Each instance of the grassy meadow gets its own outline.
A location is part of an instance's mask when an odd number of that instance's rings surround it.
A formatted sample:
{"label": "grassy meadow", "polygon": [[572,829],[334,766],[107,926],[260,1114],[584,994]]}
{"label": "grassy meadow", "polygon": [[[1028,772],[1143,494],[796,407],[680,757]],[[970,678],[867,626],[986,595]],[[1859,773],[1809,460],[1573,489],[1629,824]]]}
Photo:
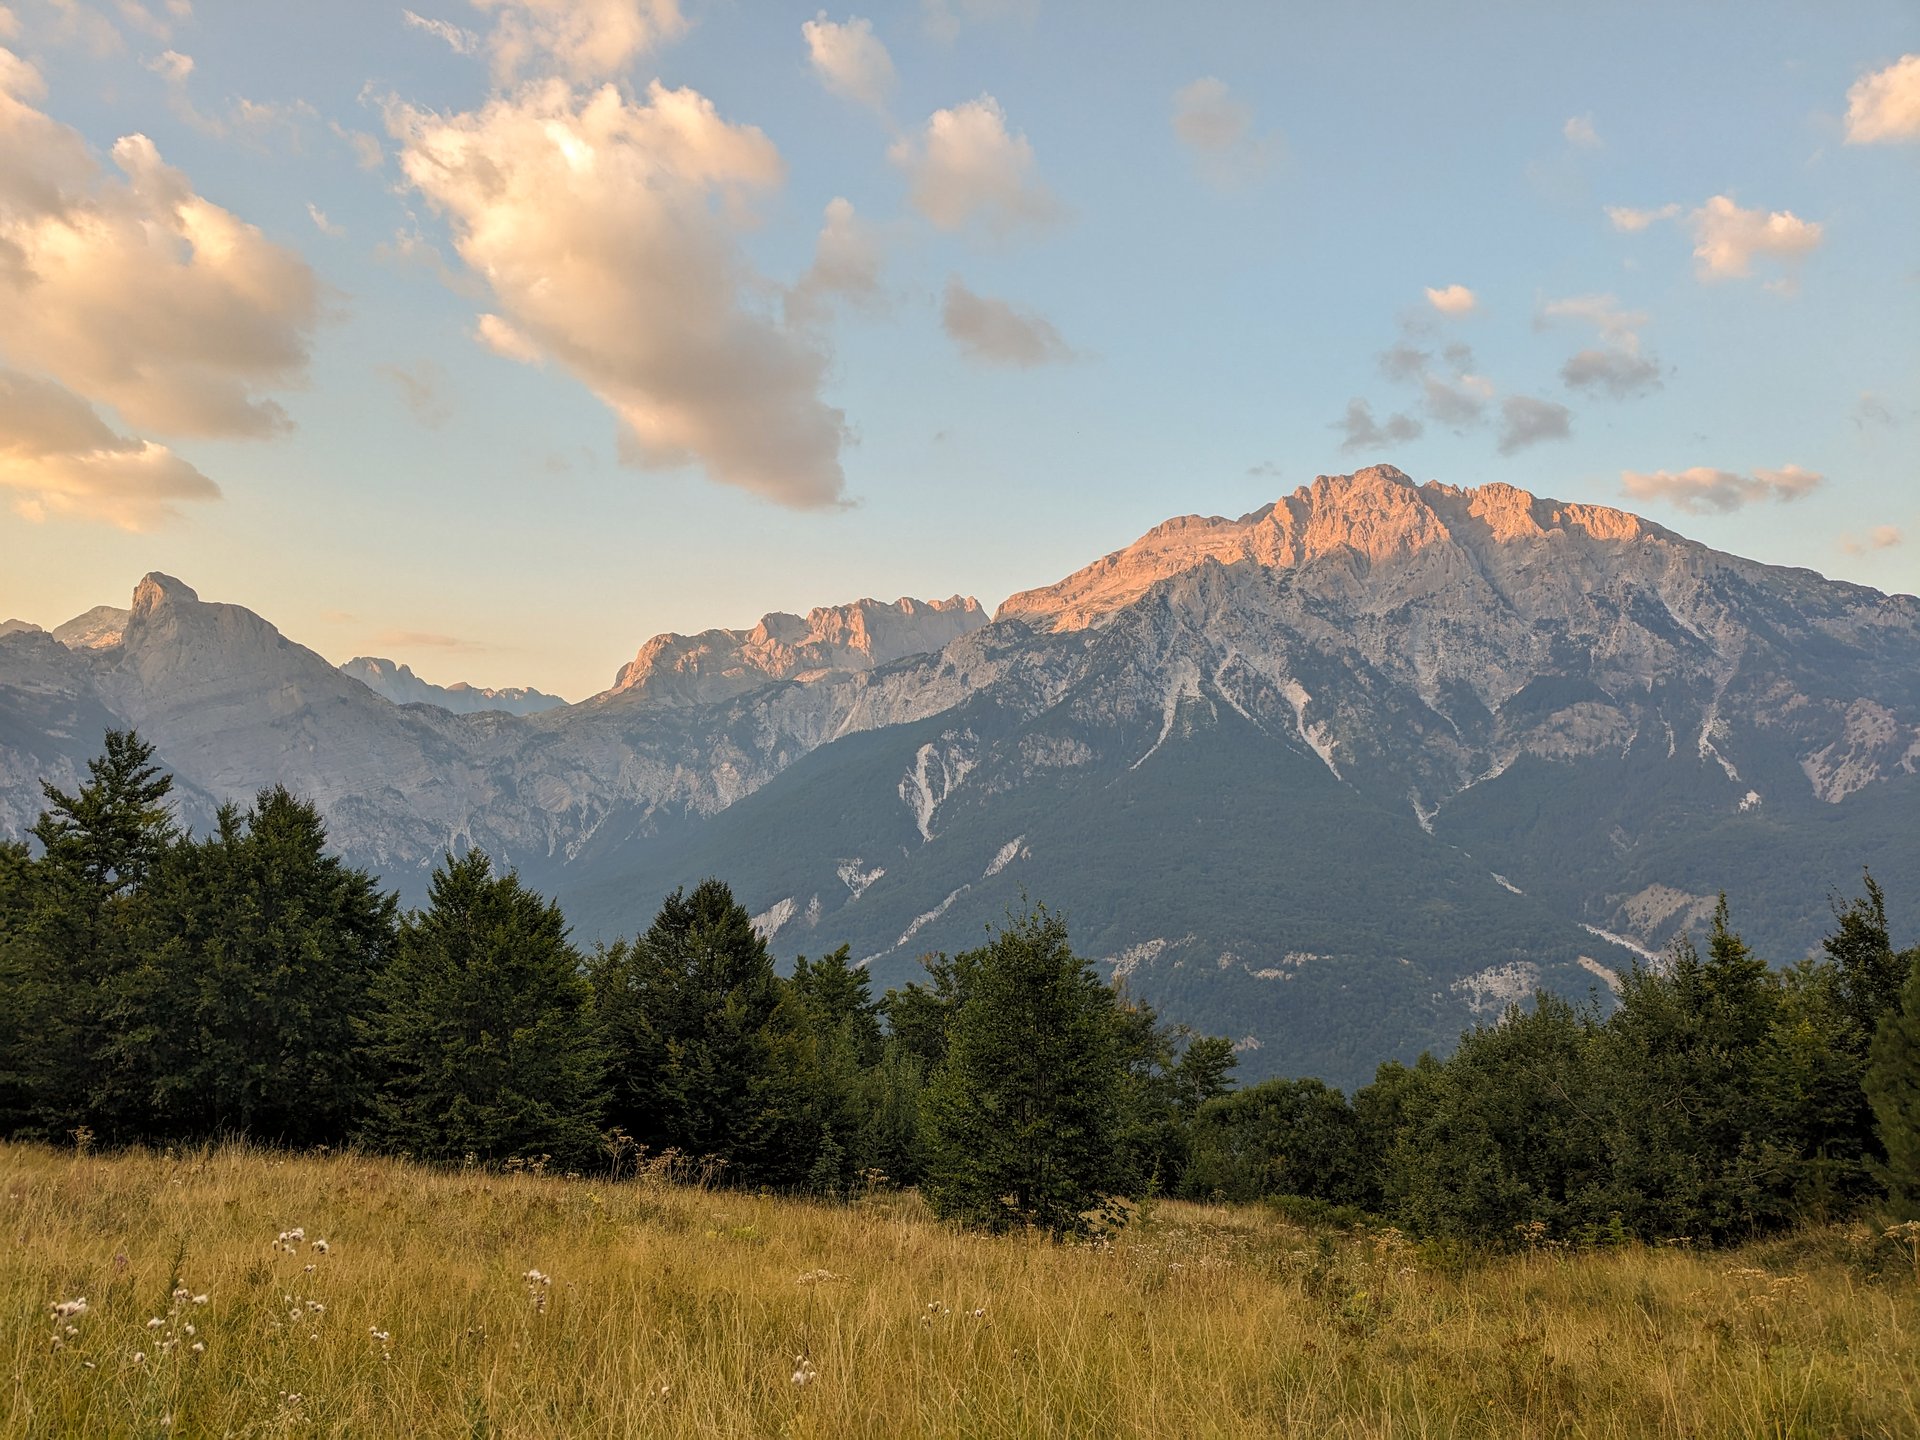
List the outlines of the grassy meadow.
{"label": "grassy meadow", "polygon": [[426,1169],[358,1154],[282,1155],[232,1148],[101,1156],[0,1144],[0,1300],[6,1380],[0,1427],[8,1435],[1314,1436],[1920,1436],[1920,1270],[1900,1241],[1865,1223],[1812,1231],[1739,1251],[1637,1248],[1448,1261],[1390,1232],[1301,1227],[1270,1210],[1156,1203],[1112,1243],[1072,1246],[970,1235],[933,1223],[914,1196],[881,1192],[848,1208],[701,1188],[649,1175],[620,1181]]}

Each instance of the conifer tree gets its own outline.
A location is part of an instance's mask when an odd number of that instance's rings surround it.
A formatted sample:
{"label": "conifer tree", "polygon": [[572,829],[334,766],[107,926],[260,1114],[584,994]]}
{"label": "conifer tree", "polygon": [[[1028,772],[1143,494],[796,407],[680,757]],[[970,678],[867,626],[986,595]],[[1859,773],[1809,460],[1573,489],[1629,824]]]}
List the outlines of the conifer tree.
{"label": "conifer tree", "polygon": [[945,1057],[930,1081],[925,1098],[927,1165],[924,1193],[936,1214],[995,1232],[1029,1225],[1058,1236],[1086,1233],[1089,1213],[1115,1190],[1113,1149],[1122,1069],[1115,1048],[1114,996],[1071,948],[1065,925],[1040,906],[1014,918],[971,958],[966,992],[945,1026]]}
{"label": "conifer tree", "polygon": [[1899,1008],[1883,1016],[1872,1045],[1865,1085],[1885,1158],[1881,1173],[1892,1202],[1901,1219],[1920,1219],[1920,950],[1906,952],[1910,967]]}
{"label": "conifer tree", "polygon": [[601,1146],[599,1124],[605,1100],[605,1060],[592,1015],[592,996],[558,907],[522,885],[515,873],[495,875],[485,853],[475,850],[460,858],[448,857],[431,878],[429,907],[402,919],[392,961],[374,987],[376,1010],[367,1027],[370,1054],[384,1074],[369,1127],[370,1138],[425,1159],[452,1160],[470,1153],[484,1159],[551,1157],[561,1167],[594,1164]]}
{"label": "conifer tree", "polygon": [[798,1001],[785,998],[765,945],[725,883],[711,879],[668,897],[644,936],[603,949],[591,966],[595,1001],[611,1058],[613,1093],[610,1121],[655,1151],[671,1148],[691,1157],[716,1157],[728,1163],[730,1178],[745,1183],[802,1185],[813,1168],[809,1130],[811,1057],[798,1041],[805,1011]]}
{"label": "conifer tree", "polygon": [[146,1048],[159,1126],[173,1135],[235,1132],[297,1145],[337,1140],[357,1121],[370,1097],[370,1079],[358,1038],[370,1011],[370,993],[393,944],[395,901],[379,893],[372,878],[327,852],[325,826],[315,806],[278,786],[261,792],[248,812],[223,806],[212,837],[180,846],[155,874],[145,917],[148,960],[135,1042]]}

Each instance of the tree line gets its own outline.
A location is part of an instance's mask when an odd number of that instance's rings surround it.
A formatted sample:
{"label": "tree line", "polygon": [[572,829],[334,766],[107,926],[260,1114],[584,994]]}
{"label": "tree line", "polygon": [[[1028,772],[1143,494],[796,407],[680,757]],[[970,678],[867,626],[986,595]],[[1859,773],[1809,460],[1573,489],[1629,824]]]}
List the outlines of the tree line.
{"label": "tree line", "polygon": [[1894,951],[1878,884],[1842,907],[1819,955],[1777,971],[1741,943],[1722,900],[1702,953],[1682,939],[1662,964],[1628,971],[1610,1012],[1544,994],[1466,1035],[1450,1058],[1388,1065],[1351,1097],[1310,1078],[1234,1088],[1229,1041],[1185,1032],[1100,979],[1044,905],[1010,917],[978,950],[927,959],[925,980],[877,996],[845,947],[779,975],[745,911],[716,879],[668,896],[645,933],[581,951],[557,907],[476,851],[444,859],[422,908],[405,914],[373,878],[332,854],[316,807],[279,787],[222,809],[207,836],[182,834],[167,803],[172,784],[137,735],[113,731],[74,794],[49,785],[31,846],[0,843],[0,1135],[120,1144],[238,1136],[293,1146],[360,1144],[440,1163],[538,1163],[560,1170],[615,1170],[639,1156],[683,1156],[723,1182],[842,1198],[871,1185],[917,1185],[937,1213],[987,1228],[1079,1233],[1123,1219],[1126,1200],[1161,1194],[1285,1204],[1390,1221],[1431,1237],[1504,1245],[1520,1238],[1730,1240],[1887,1201],[1912,1214],[1920,1199],[1920,948]]}

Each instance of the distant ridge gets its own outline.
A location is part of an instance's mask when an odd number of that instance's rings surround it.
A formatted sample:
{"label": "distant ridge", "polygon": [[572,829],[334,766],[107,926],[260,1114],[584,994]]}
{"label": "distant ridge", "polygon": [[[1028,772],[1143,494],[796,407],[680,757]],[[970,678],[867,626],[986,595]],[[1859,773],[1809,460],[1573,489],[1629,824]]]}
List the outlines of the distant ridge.
{"label": "distant ridge", "polygon": [[377,657],[356,657],[340,665],[340,670],[395,704],[431,704],[457,714],[497,711],[518,715],[530,715],[565,706],[569,701],[528,687],[484,688],[461,682],[443,686],[419,679],[408,665]]}

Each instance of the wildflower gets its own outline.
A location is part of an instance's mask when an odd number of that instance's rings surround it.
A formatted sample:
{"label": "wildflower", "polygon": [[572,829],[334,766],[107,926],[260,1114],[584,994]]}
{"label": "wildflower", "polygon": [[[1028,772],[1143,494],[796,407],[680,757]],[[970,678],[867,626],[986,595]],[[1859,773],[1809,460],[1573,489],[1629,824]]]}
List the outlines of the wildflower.
{"label": "wildflower", "polygon": [[178,1286],[171,1293],[171,1298],[177,1301],[187,1299],[189,1295],[189,1291],[187,1287],[183,1286]]}
{"label": "wildflower", "polygon": [[808,1356],[795,1356],[797,1367],[791,1376],[792,1383],[797,1386],[804,1387],[812,1383],[817,1377],[818,1373]]}
{"label": "wildflower", "polygon": [[136,1366],[144,1364],[146,1357],[145,1353],[140,1351],[134,1351],[131,1357],[131,1363]]}
{"label": "wildflower", "polygon": [[313,1244],[312,1248],[316,1254],[327,1255],[331,1249],[328,1241],[324,1239],[317,1239]]}
{"label": "wildflower", "polygon": [[307,1309],[313,1313],[318,1314],[325,1312],[326,1306],[321,1302],[309,1299],[306,1302]]}
{"label": "wildflower", "polygon": [[192,1297],[191,1302],[194,1305],[199,1306],[207,1304],[210,1297],[206,1294],[201,1294]]}
{"label": "wildflower", "polygon": [[384,1344],[391,1340],[390,1332],[386,1332],[381,1330],[376,1327],[370,1327],[370,1336]]}
{"label": "wildflower", "polygon": [[147,1323],[147,1329],[155,1329],[161,1327],[165,1322],[159,1317],[151,1317]]}
{"label": "wildflower", "polygon": [[65,1318],[86,1313],[88,1306],[88,1302],[85,1297],[78,1297],[71,1300],[60,1302],[52,1306],[53,1313],[58,1318]]}
{"label": "wildflower", "polygon": [[184,1327],[184,1332],[190,1339],[197,1334],[196,1327],[188,1322]]}
{"label": "wildflower", "polygon": [[64,1327],[64,1333],[70,1337],[78,1335],[78,1327],[70,1323]]}
{"label": "wildflower", "polygon": [[985,1306],[976,1308],[971,1312],[971,1317],[977,1320],[985,1317],[986,1313]]}

